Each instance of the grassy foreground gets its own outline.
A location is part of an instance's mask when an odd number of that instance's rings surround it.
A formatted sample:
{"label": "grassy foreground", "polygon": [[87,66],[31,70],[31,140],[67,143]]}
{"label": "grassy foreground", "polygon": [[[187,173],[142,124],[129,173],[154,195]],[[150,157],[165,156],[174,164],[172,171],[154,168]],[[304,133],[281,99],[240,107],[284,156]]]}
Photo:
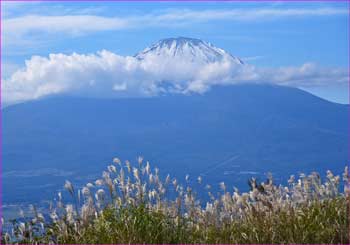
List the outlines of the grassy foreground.
{"label": "grassy foreground", "polygon": [[[119,159],[115,158],[112,165],[108,166],[108,171],[103,172],[103,177],[77,191],[68,180],[64,186],[73,198],[73,203],[64,203],[60,192],[57,203],[53,204],[50,210],[50,217],[46,217],[34,208],[32,218],[25,222],[13,221],[13,232],[2,235],[2,243],[60,243],[104,244],[113,243],[239,243],[334,243],[349,244],[349,205],[350,201],[349,176],[347,167],[342,177],[345,187],[345,193],[339,192],[341,178],[328,171],[326,179],[322,182],[320,177],[316,172],[309,175],[302,174],[296,179],[293,175],[288,181],[288,186],[275,186],[270,175],[265,183],[258,183],[252,178],[250,182],[251,191],[242,194],[236,189],[228,189],[224,183],[220,184],[221,192],[214,195],[210,186],[204,186],[209,196],[205,203],[196,197],[196,193],[189,184],[189,179],[187,175],[185,185],[180,185],[177,180],[167,176],[164,181],[160,179],[158,169],[151,170],[149,163],[144,164],[142,157],[138,161],[137,167],[132,167],[128,161],[124,165]],[[202,181],[200,176],[197,180],[200,185]]]}

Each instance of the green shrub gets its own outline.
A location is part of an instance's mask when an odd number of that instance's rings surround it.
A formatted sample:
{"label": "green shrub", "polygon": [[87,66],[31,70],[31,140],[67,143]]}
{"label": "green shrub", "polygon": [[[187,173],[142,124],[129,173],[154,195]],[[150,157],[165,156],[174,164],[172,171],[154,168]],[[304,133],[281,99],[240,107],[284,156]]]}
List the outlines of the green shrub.
{"label": "green shrub", "polygon": [[[326,180],[322,182],[320,177],[316,172],[306,176],[302,173],[297,180],[291,175],[288,186],[274,185],[271,177],[264,183],[258,183],[253,178],[250,182],[251,191],[242,194],[236,189],[232,192],[228,192],[225,184],[221,183],[222,192],[215,197],[207,186],[209,201],[204,205],[196,197],[193,190],[187,183],[185,188],[169,176],[162,182],[157,168],[152,172],[149,163],[144,164],[140,157],[137,167],[132,167],[129,162],[122,164],[118,159],[114,159],[114,164],[109,166],[107,171],[103,173],[103,178],[88,184],[80,190],[76,190],[70,182],[66,182],[65,187],[73,197],[73,204],[64,204],[60,193],[57,204],[50,211],[50,220],[44,220],[44,216],[33,209],[32,220],[25,223],[14,221],[12,234],[5,233],[1,243],[57,243],[62,244],[71,243],[92,244],[141,243],[156,244],[167,243],[238,243],[242,244],[255,243],[317,243],[342,244],[349,243],[349,177],[347,167],[343,175],[345,193],[339,192],[340,178],[328,171]],[[172,190],[174,195],[168,195]],[[201,177],[197,181],[201,183]]]}

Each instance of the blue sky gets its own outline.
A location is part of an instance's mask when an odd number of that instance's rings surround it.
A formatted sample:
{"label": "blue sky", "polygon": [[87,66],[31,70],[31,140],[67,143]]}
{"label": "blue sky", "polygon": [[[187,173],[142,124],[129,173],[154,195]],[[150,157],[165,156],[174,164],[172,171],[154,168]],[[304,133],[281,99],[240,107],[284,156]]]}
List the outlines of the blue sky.
{"label": "blue sky", "polygon": [[[342,103],[348,103],[348,85],[344,78],[344,72],[348,65],[348,3],[283,3],[279,2],[251,3],[223,2],[210,3],[206,2],[197,3],[169,2],[124,2],[120,3],[112,2],[99,3],[95,2],[33,3],[7,2],[2,4],[3,50],[3,78],[9,84],[15,84],[17,89],[24,86],[16,84],[16,79],[11,77],[14,72],[25,66],[25,60],[29,60],[34,56],[47,57],[55,52],[69,55],[74,52],[81,54],[95,53],[101,50],[106,50],[122,56],[133,55],[161,38],[182,36],[198,38],[209,42],[241,58],[247,63],[260,68],[277,69],[288,67],[299,67],[309,63],[315,64],[315,71],[309,76],[322,74],[322,69],[336,69],[328,71],[336,77],[329,76],[329,83],[314,82],[309,85],[301,84],[297,86],[327,99]],[[343,78],[338,77],[341,69]]]}

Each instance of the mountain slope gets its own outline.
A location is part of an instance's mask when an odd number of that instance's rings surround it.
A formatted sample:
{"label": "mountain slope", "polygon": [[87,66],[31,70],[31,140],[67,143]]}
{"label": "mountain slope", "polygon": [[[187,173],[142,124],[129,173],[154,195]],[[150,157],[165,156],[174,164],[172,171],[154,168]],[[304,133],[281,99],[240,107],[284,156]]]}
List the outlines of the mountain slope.
{"label": "mountain slope", "polygon": [[[247,178],[252,175],[263,177],[267,171],[272,171],[277,179],[287,174],[315,170],[323,172],[329,168],[340,172],[347,161],[348,106],[328,102],[298,89],[285,87],[265,85],[237,85],[225,87],[217,87],[202,95],[172,95],[149,98],[111,99],[96,99],[61,97],[49,98],[8,107],[3,110],[3,150],[4,196],[5,202],[21,202],[40,198],[46,190],[48,199],[67,178],[77,182],[96,177],[115,156],[125,159],[134,160],[139,154],[143,156],[161,169],[163,174],[170,173],[181,178],[188,173],[195,179],[200,174],[204,176],[204,180],[214,185],[223,180],[240,187],[245,186]],[[51,187],[42,187],[50,183]]]}

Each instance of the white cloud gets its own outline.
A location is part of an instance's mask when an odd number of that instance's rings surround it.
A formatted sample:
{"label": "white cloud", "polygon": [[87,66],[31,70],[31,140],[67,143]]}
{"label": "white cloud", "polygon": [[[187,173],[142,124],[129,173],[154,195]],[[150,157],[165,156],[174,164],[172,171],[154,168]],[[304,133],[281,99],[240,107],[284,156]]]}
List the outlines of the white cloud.
{"label": "white cloud", "polygon": [[299,67],[283,67],[276,69],[265,69],[261,71],[262,77],[260,78],[283,85],[295,86],[300,87],[309,87],[329,85],[344,84],[348,83],[348,71],[346,68],[320,67],[313,63],[306,63]]}
{"label": "white cloud", "polygon": [[[114,16],[110,17],[99,15],[93,15],[92,9],[88,9],[85,15],[83,9],[80,11],[62,11],[66,14],[60,15],[53,15],[49,13],[46,15],[30,14],[32,15],[22,15],[6,18],[2,21],[4,41],[5,46],[18,45],[25,43],[34,44],[28,40],[48,39],[48,35],[58,36],[62,34],[74,36],[79,35],[84,35],[95,32],[106,31],[113,31],[134,28],[146,28],[154,26],[186,26],[192,23],[205,22],[218,20],[241,21],[265,21],[284,18],[292,18],[343,15],[347,15],[347,8],[321,7],[319,8],[267,8],[245,9],[241,8],[231,9],[218,9],[204,10],[174,9],[142,15],[132,15]],[[37,38],[41,35],[44,38]]]}
{"label": "white cloud", "polygon": [[263,8],[219,10],[204,10],[198,11],[183,9],[185,10],[173,10],[166,13],[151,16],[153,20],[157,21],[187,21],[191,22],[196,21],[227,20],[245,21],[270,20],[278,18],[312,17],[319,16],[346,15],[348,13],[346,8],[329,8],[323,7],[321,8]]}
{"label": "white cloud", "polygon": [[241,65],[225,59],[219,62],[206,64],[180,60],[170,63],[165,62],[161,59],[144,60],[140,61],[133,57],[128,56],[124,57],[105,50],[94,54],[75,54],[70,55],[60,54],[52,54],[47,57],[34,56],[26,62],[25,67],[14,72],[12,76],[2,82],[3,103],[8,104],[35,99],[54,94],[67,94],[97,97],[119,97],[152,96],[163,92],[178,93],[203,93],[215,85],[231,84],[249,82],[257,83],[266,82],[283,85],[302,87],[322,86],[331,84],[347,84],[348,74],[346,68],[327,68],[308,63],[298,67],[264,68],[260,68],[250,65]]}
{"label": "white cloud", "polygon": [[74,15],[52,16],[48,16],[31,15],[27,16],[23,16],[3,20],[3,27],[6,35],[14,35],[19,36],[34,32],[39,31],[47,33],[57,33],[57,32],[70,34],[75,35],[83,34],[89,32],[99,31],[114,30],[125,28],[128,24],[127,20],[120,18],[115,17],[113,18],[99,16],[89,15]]}

